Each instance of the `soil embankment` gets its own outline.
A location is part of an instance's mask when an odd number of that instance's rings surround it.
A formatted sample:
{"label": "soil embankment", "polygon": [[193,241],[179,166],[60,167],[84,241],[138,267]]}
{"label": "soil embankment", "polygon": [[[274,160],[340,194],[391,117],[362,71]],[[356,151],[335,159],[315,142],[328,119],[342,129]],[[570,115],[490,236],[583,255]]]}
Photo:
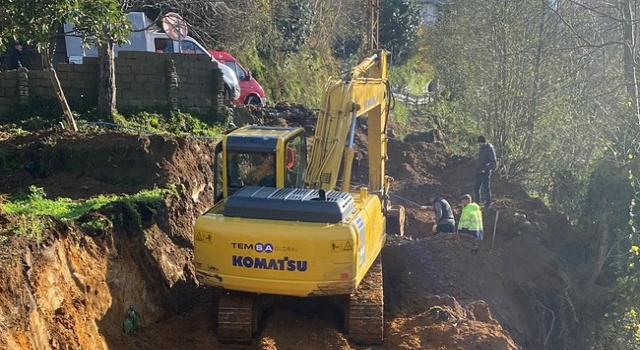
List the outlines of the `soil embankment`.
{"label": "soil embankment", "polygon": [[[158,136],[140,136],[114,132],[71,135],[50,133],[2,136],[0,147],[0,174],[5,180],[0,187],[0,194],[7,195],[26,190],[30,184],[43,188],[50,197],[60,196],[81,199],[102,194],[133,193],[145,188],[173,186],[178,191],[153,208],[141,203],[133,208],[115,203],[83,217],[79,221],[101,220],[104,224],[99,230],[52,220],[41,243],[14,236],[2,241],[0,259],[0,348],[14,349],[365,349],[349,343],[341,332],[340,314],[322,299],[282,299],[269,310],[258,338],[248,347],[218,345],[215,332],[216,291],[197,285],[192,264],[192,228],[195,218],[211,204],[213,144],[204,141]],[[495,183],[495,207],[485,213],[485,241],[479,242],[467,237],[429,237],[430,214],[408,207],[410,239],[391,237],[383,253],[386,294],[386,342],[379,349],[580,349],[581,296],[576,287],[582,282],[588,254],[576,255],[569,252],[589,251],[590,245],[562,219],[517,186],[496,179]],[[454,201],[470,189],[471,160],[451,158],[442,143],[391,140],[389,172],[396,180],[393,186],[394,194],[422,204],[435,191]],[[122,333],[125,311],[131,304],[142,316],[142,329],[136,336]],[[6,231],[18,218],[0,214],[0,231]],[[32,177],[24,166],[37,163],[37,177]],[[359,167],[355,180],[362,181],[367,167]],[[359,151],[359,162],[366,165],[366,153]],[[496,214],[498,218],[494,248],[492,242]],[[360,151],[367,140],[359,133]]]}

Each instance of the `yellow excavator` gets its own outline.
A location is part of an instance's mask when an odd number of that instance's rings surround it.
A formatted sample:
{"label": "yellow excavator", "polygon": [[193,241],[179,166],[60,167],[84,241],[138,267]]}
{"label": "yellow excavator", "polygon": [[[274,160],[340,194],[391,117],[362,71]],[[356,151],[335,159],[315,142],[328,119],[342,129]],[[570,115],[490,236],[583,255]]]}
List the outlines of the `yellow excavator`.
{"label": "yellow excavator", "polygon": [[[383,289],[381,255],[387,233],[403,234],[404,207],[391,205],[388,194],[392,179],[384,174],[387,157],[387,125],[391,96],[387,75],[387,53],[379,49],[354,67],[346,78],[330,78],[325,86],[311,151],[308,158],[304,128],[246,126],[228,133],[215,149],[215,205],[197,220],[194,231],[194,262],[199,282],[221,289],[218,311],[218,340],[229,343],[248,343],[257,331],[260,315],[266,301],[272,296],[310,297],[331,296],[344,309],[344,325],[351,341],[363,344],[380,344],[383,340]],[[354,158],[354,139],[359,118],[367,116],[369,182],[367,186],[354,187],[350,182]]]}

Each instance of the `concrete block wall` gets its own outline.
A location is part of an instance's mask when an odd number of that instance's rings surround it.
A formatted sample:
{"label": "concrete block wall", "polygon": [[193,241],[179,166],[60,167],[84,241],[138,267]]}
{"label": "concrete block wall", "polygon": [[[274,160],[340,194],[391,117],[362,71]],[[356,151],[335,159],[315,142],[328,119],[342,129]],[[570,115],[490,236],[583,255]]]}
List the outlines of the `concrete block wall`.
{"label": "concrete block wall", "polygon": [[10,72],[0,73],[0,113],[6,112],[10,110],[14,105],[18,103],[19,96],[18,85],[18,71],[11,71]]}
{"label": "concrete block wall", "polygon": [[[211,62],[207,56],[201,55],[173,54],[163,54],[144,52],[119,52],[119,57],[115,60],[117,99],[117,108],[173,107],[185,111],[193,111],[208,115],[215,114],[218,108],[217,102],[222,92],[222,75],[215,62]],[[97,58],[85,58],[82,64],[60,64],[56,70],[62,87],[68,99],[93,98],[97,97],[99,72]],[[7,113],[19,103],[18,76],[16,71],[0,73],[0,114]],[[49,71],[34,71],[28,71],[29,96],[54,96]],[[171,73],[174,69],[177,76],[177,86],[171,86]],[[173,97],[176,103],[171,103]]]}

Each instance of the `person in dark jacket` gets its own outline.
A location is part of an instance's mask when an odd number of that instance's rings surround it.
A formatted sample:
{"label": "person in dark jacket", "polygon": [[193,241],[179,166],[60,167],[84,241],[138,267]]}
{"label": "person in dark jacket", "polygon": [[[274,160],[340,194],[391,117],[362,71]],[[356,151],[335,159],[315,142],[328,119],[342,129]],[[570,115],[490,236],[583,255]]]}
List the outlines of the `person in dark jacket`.
{"label": "person in dark jacket", "polygon": [[476,203],[480,204],[484,198],[485,208],[489,208],[491,204],[492,199],[490,182],[491,180],[491,174],[496,165],[496,157],[493,145],[487,142],[485,136],[479,136],[477,141],[480,145],[475,172],[475,183],[474,187]]}
{"label": "person in dark jacket", "polygon": [[441,234],[445,234],[454,233],[455,229],[455,221],[452,209],[449,203],[440,195],[435,194],[430,196],[430,200],[433,205],[431,206],[421,206],[421,209],[434,210],[435,216],[435,222],[432,230],[433,230],[434,235]]}
{"label": "person in dark jacket", "polygon": [[6,66],[7,70],[15,70],[22,67],[22,45],[18,42],[14,42],[9,49],[7,55],[6,62]]}

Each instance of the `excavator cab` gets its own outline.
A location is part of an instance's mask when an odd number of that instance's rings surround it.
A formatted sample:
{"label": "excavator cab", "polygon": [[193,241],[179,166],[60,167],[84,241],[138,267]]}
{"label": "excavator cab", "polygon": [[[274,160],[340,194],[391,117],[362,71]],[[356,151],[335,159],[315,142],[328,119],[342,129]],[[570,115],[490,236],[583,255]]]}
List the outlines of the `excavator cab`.
{"label": "excavator cab", "polygon": [[215,175],[216,189],[215,198],[216,202],[228,197],[247,186],[259,186],[285,188],[303,188],[304,173],[307,165],[306,142],[304,128],[269,127],[252,125],[243,127],[232,131],[223,138],[216,148]]}

